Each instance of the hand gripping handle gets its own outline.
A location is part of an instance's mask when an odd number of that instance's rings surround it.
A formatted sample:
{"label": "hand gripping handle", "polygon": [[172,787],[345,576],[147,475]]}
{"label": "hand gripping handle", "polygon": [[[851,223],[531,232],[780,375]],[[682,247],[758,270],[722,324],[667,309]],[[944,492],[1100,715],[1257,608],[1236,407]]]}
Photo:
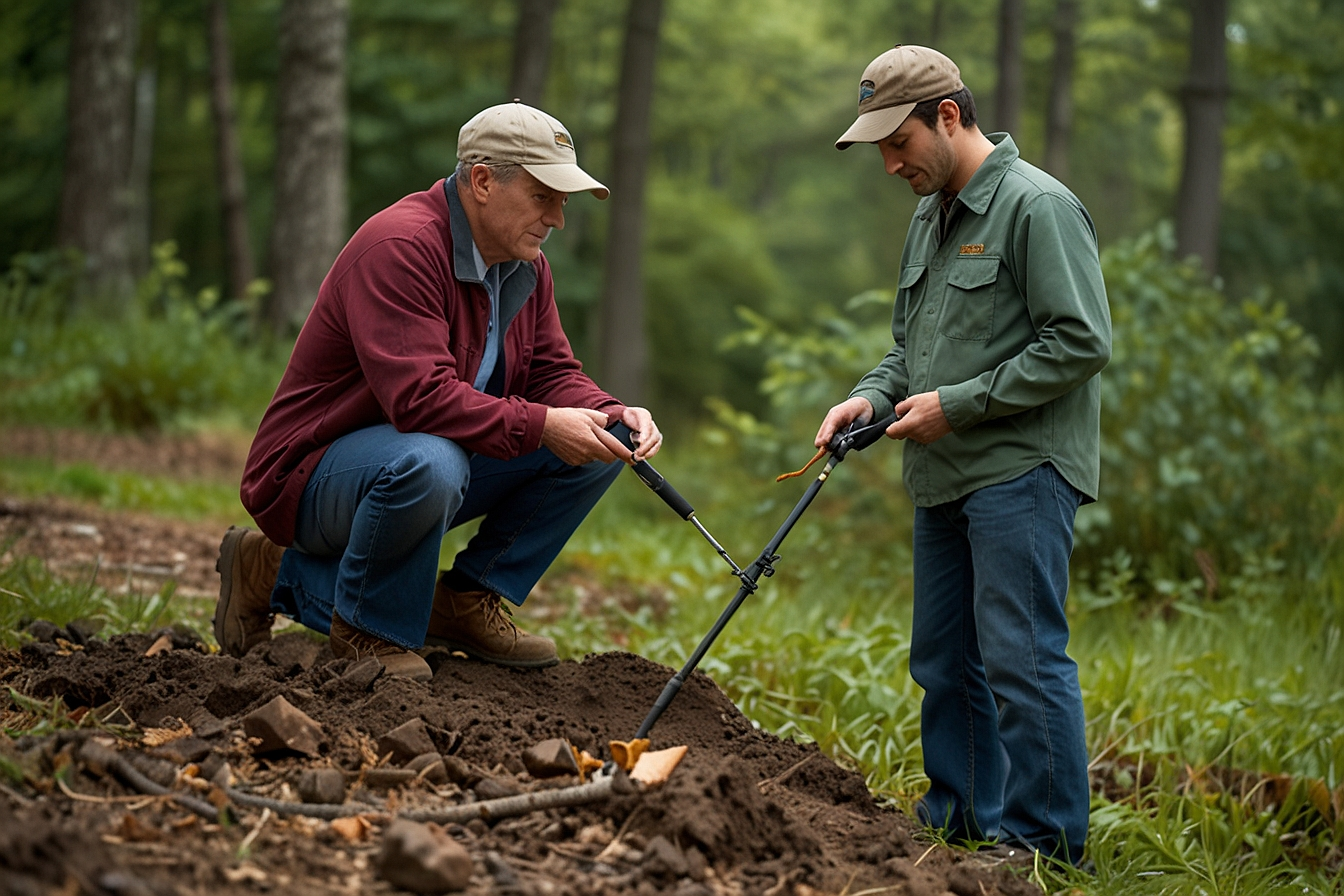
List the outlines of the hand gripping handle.
{"label": "hand gripping handle", "polygon": [[871,445],[884,435],[887,428],[899,419],[897,414],[893,411],[877,422],[861,426],[854,423],[843,432],[834,435],[828,448],[831,454],[840,460],[851,450],[861,450]]}

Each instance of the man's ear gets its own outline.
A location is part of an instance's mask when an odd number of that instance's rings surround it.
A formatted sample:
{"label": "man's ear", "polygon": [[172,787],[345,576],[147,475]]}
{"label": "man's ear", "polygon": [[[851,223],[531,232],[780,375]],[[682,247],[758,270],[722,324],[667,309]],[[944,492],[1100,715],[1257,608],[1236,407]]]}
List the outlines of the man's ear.
{"label": "man's ear", "polygon": [[482,164],[473,164],[469,170],[469,185],[473,198],[479,203],[485,203],[493,186],[494,178],[489,166]]}
{"label": "man's ear", "polygon": [[952,99],[943,99],[940,103],[938,109],[938,123],[950,136],[960,126],[961,114],[960,107]]}

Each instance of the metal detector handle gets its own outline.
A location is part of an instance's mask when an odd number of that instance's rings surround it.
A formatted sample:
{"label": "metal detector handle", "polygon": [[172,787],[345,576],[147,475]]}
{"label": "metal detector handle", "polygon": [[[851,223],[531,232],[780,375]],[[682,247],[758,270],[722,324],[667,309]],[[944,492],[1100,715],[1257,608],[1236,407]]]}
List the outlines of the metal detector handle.
{"label": "metal detector handle", "polygon": [[897,414],[893,411],[877,422],[862,426],[851,424],[847,430],[832,437],[828,450],[840,460],[851,450],[861,450],[871,445],[884,435],[887,428],[899,419]]}
{"label": "metal detector handle", "polygon": [[693,516],[695,511],[688,501],[676,491],[658,471],[644,459],[632,464],[632,469],[637,476],[675,512],[684,520],[688,520]]}

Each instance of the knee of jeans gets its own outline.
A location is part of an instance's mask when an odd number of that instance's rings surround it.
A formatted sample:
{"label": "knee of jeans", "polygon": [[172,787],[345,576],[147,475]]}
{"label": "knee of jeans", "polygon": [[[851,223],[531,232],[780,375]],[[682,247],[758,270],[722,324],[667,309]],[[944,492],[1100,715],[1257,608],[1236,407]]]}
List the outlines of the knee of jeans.
{"label": "knee of jeans", "polygon": [[462,504],[470,479],[470,458],[467,452],[451,440],[425,434],[413,434],[401,455],[389,466],[387,471],[396,489],[408,503],[450,515]]}

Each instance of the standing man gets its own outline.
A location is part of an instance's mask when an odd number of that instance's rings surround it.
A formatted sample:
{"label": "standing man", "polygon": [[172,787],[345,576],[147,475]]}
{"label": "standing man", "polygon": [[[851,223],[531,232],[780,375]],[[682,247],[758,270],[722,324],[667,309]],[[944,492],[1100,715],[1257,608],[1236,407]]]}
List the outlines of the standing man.
{"label": "standing man", "polygon": [[1081,203],[1060,182],[1023,161],[1008,134],[983,135],[976,125],[974,102],[954,63],[935,49],[900,45],[876,58],[861,75],[858,119],[835,145],[842,150],[857,142],[877,144],[888,174],[902,176],[921,197],[904,245],[892,326],[894,345],[844,402],[828,411],[816,438],[818,448],[852,421],[898,413],[886,435],[904,440],[904,482],[914,502],[914,598],[910,671],[925,692],[920,729],[929,789],[917,807],[922,821],[966,841],[1000,841],[1078,863],[1088,828],[1089,795],[1083,709],[1075,662],[1065,653],[1069,633],[1064,607],[1076,509],[1099,492],[1099,372],[1110,358],[1110,321],[1093,224]]}
{"label": "standing man", "polygon": [[[231,528],[220,548],[221,591],[213,624],[221,650],[236,657],[268,638],[276,611],[329,635],[337,657],[377,657],[388,673],[427,681],[431,670],[415,650],[427,644],[446,646],[503,666],[540,667],[558,662],[554,642],[516,628],[503,601],[519,606],[622,467],[595,434],[604,427],[637,444],[636,459],[656,454],[662,438],[648,410],[623,405],[584,376],[560,324],[549,266],[540,248],[553,228],[562,228],[568,194],[587,191],[605,200],[609,190],[578,167],[571,137],[559,120],[518,102],[486,108],[460,130],[456,173],[425,191],[409,195],[368,220],[349,241],[326,277],[250,450],[241,487],[242,502],[263,532]],[[484,516],[479,531],[436,582],[441,540],[447,528]]]}

